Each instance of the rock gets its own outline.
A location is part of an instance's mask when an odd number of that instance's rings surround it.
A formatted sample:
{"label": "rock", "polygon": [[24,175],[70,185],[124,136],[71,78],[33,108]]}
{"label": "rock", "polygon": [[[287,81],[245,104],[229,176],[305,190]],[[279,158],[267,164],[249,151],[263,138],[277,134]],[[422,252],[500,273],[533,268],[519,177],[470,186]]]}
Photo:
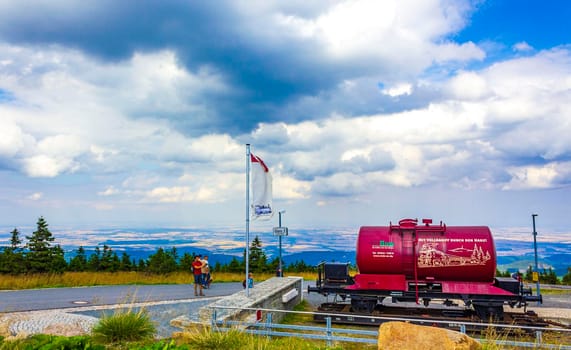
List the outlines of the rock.
{"label": "rock", "polygon": [[379,350],[424,350],[428,349],[457,350],[478,350],[482,349],[482,345],[477,341],[470,337],[462,333],[450,330],[435,327],[423,326],[402,322],[386,322],[381,325],[379,330],[378,347]]}

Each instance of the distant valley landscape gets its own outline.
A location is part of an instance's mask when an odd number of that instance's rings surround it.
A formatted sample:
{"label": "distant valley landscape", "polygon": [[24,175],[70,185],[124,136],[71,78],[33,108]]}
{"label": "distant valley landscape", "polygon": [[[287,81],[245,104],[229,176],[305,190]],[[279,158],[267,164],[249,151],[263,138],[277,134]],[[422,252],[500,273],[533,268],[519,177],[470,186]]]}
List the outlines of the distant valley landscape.
{"label": "distant valley landscape", "polygon": [[[51,229],[56,241],[66,252],[66,257],[72,257],[79,246],[83,246],[89,255],[98,246],[108,245],[119,255],[126,251],[133,260],[146,259],[160,247],[167,249],[175,247],[180,257],[185,253],[196,254],[208,254],[212,263],[226,264],[236,257],[241,258],[245,247],[244,228],[191,229],[187,228],[156,228],[150,229],[128,228],[69,230]],[[311,266],[323,261],[349,262],[355,265],[355,250],[358,228],[335,229],[290,229],[290,234],[282,238],[282,257],[285,264],[303,261]],[[533,242],[514,239],[513,235],[506,235],[508,239],[496,236],[495,240],[498,268],[502,271],[525,271],[527,267],[534,264]],[[543,241],[538,242],[539,269],[553,268],[557,276],[563,276],[571,265],[571,244],[557,239],[547,241],[542,237]],[[278,238],[272,234],[270,228],[266,231],[250,231],[250,239],[258,236],[262,243],[264,252],[271,259],[279,255]],[[3,229],[0,234],[0,247],[9,245],[10,229]],[[34,229],[21,229],[23,236],[30,234]]]}

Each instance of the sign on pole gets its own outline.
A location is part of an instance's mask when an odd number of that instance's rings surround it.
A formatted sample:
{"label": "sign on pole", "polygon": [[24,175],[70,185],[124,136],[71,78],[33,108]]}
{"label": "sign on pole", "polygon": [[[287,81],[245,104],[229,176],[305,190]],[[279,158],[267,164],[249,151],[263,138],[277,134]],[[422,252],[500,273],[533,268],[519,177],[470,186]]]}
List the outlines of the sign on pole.
{"label": "sign on pole", "polygon": [[273,231],[274,236],[287,236],[288,234],[288,228],[286,227],[275,227],[274,226]]}

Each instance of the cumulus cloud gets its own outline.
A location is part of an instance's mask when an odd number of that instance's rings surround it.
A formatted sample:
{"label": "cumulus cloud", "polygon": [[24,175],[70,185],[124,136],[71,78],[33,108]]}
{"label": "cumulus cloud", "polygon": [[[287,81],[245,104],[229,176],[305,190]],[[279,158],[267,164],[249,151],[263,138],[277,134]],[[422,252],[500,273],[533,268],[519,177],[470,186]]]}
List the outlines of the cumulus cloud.
{"label": "cumulus cloud", "polygon": [[36,155],[22,160],[24,171],[31,177],[54,177],[63,172],[68,171],[72,172],[77,169],[78,165],[69,158],[61,157],[52,157],[45,155]]}
{"label": "cumulus cloud", "polygon": [[571,183],[571,162],[565,162],[561,163],[557,162],[553,162],[542,166],[530,166],[510,167],[508,171],[512,177],[509,183],[504,186],[504,189],[508,190],[531,189],[529,188],[535,189],[554,188],[562,186],[569,186]]}
{"label": "cumulus cloud", "polygon": [[524,41],[515,44],[511,56],[492,61],[483,44],[455,41],[455,34],[465,27],[474,8],[471,1],[386,1],[358,0],[321,3],[295,2],[270,2],[174,3],[139,6],[133,2],[91,2],[81,9],[69,2],[35,2],[36,8],[0,2],[0,177],[9,187],[15,176],[26,190],[13,197],[27,199],[40,177],[50,187],[69,180],[75,190],[81,190],[91,208],[112,213],[128,206],[133,213],[146,206],[209,204],[223,205],[243,199],[245,143],[253,144],[253,152],[263,157],[274,173],[276,200],[291,203],[312,202],[325,207],[338,200],[365,200],[384,189],[430,188],[519,191],[568,187],[571,146],[571,54],[568,45],[537,51]]}
{"label": "cumulus cloud", "polygon": [[25,135],[22,132],[21,128],[14,122],[7,118],[2,118],[0,121],[0,157],[5,157],[7,158],[12,157],[18,153],[24,146],[25,141],[24,140]]}

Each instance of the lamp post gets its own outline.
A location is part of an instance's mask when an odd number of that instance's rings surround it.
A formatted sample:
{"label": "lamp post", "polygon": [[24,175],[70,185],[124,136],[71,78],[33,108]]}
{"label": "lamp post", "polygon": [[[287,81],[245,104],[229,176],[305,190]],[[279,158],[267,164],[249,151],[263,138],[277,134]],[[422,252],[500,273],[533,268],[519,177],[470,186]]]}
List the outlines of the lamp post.
{"label": "lamp post", "polygon": [[[535,270],[537,274],[537,278],[536,287],[537,295],[539,298],[540,294],[540,290],[539,271],[538,264],[537,243],[537,235],[536,228],[535,219],[538,214],[532,214],[533,231],[534,245],[535,265]],[[538,305],[542,304],[540,303],[542,302],[538,301]]]}
{"label": "lamp post", "polygon": [[[279,276],[277,277],[283,277],[282,257],[282,236],[281,234],[277,237],[279,237],[279,268],[278,266]],[[278,212],[279,218],[278,226],[281,228],[282,226],[282,214],[285,214],[286,210],[282,210]]]}

